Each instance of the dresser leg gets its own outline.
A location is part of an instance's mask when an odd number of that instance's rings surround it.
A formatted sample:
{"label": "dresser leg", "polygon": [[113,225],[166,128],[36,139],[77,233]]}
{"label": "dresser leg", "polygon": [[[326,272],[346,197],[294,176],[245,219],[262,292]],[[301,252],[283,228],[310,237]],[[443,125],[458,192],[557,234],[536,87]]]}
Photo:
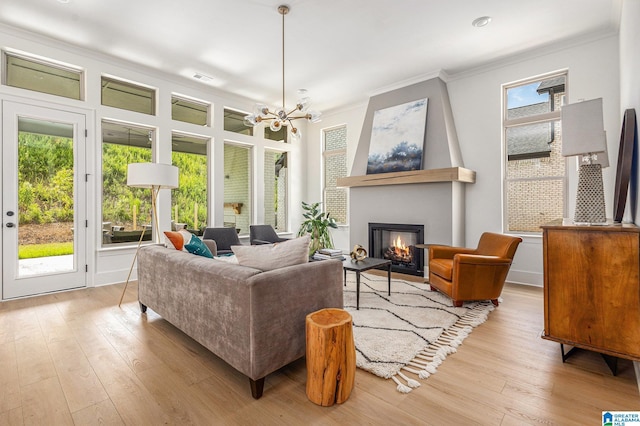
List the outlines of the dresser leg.
{"label": "dresser leg", "polygon": [[[617,374],[617,369],[618,359],[617,357],[601,353],[601,355],[607,365],[614,376],[618,375]],[[563,364],[578,348],[573,346],[569,351],[565,353],[563,344],[560,344],[562,358]],[[640,389],[640,378],[639,380],[639,391]]]}
{"label": "dresser leg", "polygon": [[564,363],[576,350],[577,349],[576,347],[572,347],[569,351],[565,353],[564,348],[564,346],[561,342],[560,346],[562,358],[562,362]]}
{"label": "dresser leg", "polygon": [[618,358],[616,357],[604,354],[601,354],[604,360],[615,377],[617,374],[617,364]]}

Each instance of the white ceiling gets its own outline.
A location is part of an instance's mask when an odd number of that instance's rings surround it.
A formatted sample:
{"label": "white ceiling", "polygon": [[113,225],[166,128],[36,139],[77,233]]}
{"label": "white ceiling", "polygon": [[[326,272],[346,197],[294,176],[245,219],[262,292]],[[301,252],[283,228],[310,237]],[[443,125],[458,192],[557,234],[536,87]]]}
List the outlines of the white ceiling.
{"label": "white ceiling", "polygon": [[[281,104],[281,16],[277,11],[277,5],[288,4],[292,9],[285,19],[287,104],[293,103],[298,88],[307,88],[315,108],[326,111],[344,105],[365,101],[369,95],[402,82],[413,82],[442,70],[451,75],[521,52],[541,47],[561,45],[579,38],[597,37],[618,32],[621,0],[288,0],[109,0],[6,0],[0,3],[0,23],[28,30],[174,74],[191,78],[195,72],[214,77],[209,84],[226,91],[276,105]],[[484,28],[472,28],[471,21],[482,15],[492,16],[492,22]]]}

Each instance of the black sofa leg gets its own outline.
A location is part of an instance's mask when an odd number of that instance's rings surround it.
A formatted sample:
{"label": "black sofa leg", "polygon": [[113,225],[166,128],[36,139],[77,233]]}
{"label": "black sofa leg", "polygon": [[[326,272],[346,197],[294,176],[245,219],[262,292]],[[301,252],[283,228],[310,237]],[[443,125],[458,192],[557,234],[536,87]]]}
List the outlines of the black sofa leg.
{"label": "black sofa leg", "polygon": [[250,379],[250,383],[252,396],[254,399],[258,399],[262,397],[264,386],[265,379],[264,377],[259,379],[254,381],[255,380]]}
{"label": "black sofa leg", "polygon": [[147,306],[143,304],[140,301],[139,304],[141,313],[146,313],[147,309]]}

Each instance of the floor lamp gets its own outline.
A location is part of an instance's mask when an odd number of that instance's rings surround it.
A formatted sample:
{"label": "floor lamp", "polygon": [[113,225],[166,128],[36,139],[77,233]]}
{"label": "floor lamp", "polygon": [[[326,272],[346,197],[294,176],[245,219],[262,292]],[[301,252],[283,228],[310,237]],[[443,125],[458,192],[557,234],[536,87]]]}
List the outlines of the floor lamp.
{"label": "floor lamp", "polygon": [[605,133],[603,123],[603,113],[602,98],[562,106],[561,112],[562,128],[562,156],[579,156],[580,161],[574,223],[581,224],[601,225],[606,223],[602,168],[609,166]]}
{"label": "floor lamp", "polygon": [[[152,215],[152,226],[155,230],[154,243],[159,243],[160,239],[157,210],[157,200],[158,194],[161,189],[172,189],[178,187],[178,168],[172,165],[167,164],[146,162],[148,163],[132,163],[128,165],[127,181],[127,185],[131,187],[140,188],[151,189]],[[124,297],[137,257],[146,229],[144,226],[142,231],[130,269],[118,306],[120,306]]]}

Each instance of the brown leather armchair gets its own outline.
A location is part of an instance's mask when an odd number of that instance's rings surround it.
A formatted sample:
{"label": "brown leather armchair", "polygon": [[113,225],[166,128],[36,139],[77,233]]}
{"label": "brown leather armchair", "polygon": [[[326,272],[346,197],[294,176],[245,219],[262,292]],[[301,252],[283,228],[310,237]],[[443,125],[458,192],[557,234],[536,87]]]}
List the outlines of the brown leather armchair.
{"label": "brown leather armchair", "polygon": [[490,300],[496,306],[517,248],[522,238],[489,232],[482,234],[476,249],[435,245],[429,246],[429,282],[432,290],[437,290],[452,298],[454,306],[462,306],[463,301],[478,300]]}

